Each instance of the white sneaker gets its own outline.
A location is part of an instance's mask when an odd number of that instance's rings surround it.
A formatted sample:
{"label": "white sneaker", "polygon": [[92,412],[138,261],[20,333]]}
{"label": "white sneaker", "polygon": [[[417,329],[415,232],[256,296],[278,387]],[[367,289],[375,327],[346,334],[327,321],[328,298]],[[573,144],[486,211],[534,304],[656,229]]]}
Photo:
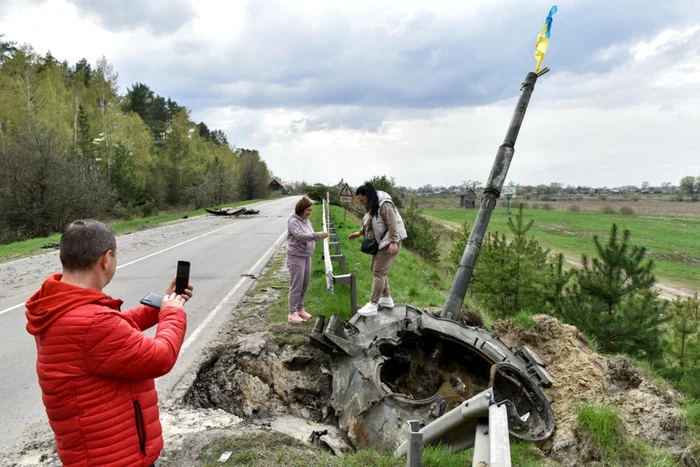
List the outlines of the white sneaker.
{"label": "white sneaker", "polygon": [[394,302],[392,298],[390,297],[383,297],[379,299],[378,304],[380,307],[389,308],[393,308],[394,306]]}
{"label": "white sneaker", "polygon": [[372,316],[377,314],[377,305],[375,305],[370,302],[368,302],[368,303],[358,310],[357,313],[363,316]]}

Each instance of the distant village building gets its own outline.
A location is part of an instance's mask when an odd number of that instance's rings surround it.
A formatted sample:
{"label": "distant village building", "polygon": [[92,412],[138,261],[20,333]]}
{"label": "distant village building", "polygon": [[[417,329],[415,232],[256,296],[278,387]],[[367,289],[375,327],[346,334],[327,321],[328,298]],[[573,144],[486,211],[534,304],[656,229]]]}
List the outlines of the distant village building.
{"label": "distant village building", "polygon": [[476,198],[477,198],[476,194],[473,189],[468,189],[466,193],[460,195],[460,208],[472,209],[476,207]]}
{"label": "distant village building", "polygon": [[271,193],[279,195],[282,194],[288,194],[288,190],[286,188],[277,178],[273,178],[271,182],[269,183],[268,188],[268,189]]}

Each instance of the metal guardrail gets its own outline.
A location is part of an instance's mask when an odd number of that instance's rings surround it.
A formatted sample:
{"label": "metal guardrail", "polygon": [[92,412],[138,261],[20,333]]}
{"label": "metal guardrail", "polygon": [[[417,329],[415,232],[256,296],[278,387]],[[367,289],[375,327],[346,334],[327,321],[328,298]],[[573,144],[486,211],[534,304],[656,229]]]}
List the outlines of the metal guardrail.
{"label": "metal guardrail", "polygon": [[422,460],[422,452],[419,448],[416,432],[421,435],[420,442],[433,445],[442,444],[455,452],[474,447],[472,467],[511,467],[508,415],[506,406],[497,404],[493,401],[493,388],[489,387],[419,430],[415,429],[419,422],[409,422],[409,430],[407,439],[395,452],[396,456],[407,456],[407,467],[420,467]]}
{"label": "metal guardrail", "polygon": [[[345,257],[341,252],[341,245],[338,240],[338,236],[330,215],[328,195],[323,201],[323,231],[329,233],[329,237],[324,239],[323,246],[324,250],[323,255],[325,264],[327,287],[329,293],[334,293],[334,284],[345,284],[350,285],[351,313],[355,313],[357,309],[356,294],[356,279],[354,274],[345,274],[346,266]],[[342,275],[335,275],[333,269],[333,262],[340,264]],[[330,253],[331,248],[335,249],[335,254]]]}

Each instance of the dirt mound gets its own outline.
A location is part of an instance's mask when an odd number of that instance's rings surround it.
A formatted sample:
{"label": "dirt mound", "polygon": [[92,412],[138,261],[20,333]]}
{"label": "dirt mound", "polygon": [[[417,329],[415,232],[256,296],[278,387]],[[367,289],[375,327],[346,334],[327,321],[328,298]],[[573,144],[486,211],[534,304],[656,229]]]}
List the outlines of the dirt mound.
{"label": "dirt mound", "polygon": [[523,329],[510,322],[497,322],[490,329],[512,348],[526,345],[534,350],[547,365],[547,369],[555,380],[553,386],[545,391],[552,403],[557,425],[553,436],[542,449],[550,452],[553,459],[567,466],[583,465],[586,448],[581,443],[581,437],[577,436],[576,407],[583,402],[595,402],[614,406],[629,433],[650,445],[663,447],[680,457],[688,445],[682,433],[680,402],[682,397],[677,391],[660,388],[645,375],[633,367],[621,356],[604,357],[594,352],[589,346],[584,336],[573,326],[560,323],[557,319],[546,315],[534,315],[535,325],[529,329]]}

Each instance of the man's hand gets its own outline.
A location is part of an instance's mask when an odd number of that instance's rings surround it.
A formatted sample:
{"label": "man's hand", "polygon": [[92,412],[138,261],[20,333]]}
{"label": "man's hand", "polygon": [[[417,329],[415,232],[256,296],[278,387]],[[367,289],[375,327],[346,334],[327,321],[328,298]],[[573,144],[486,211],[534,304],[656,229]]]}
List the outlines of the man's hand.
{"label": "man's hand", "polygon": [[348,240],[353,240],[363,235],[359,232],[353,232],[353,233],[349,235]]}
{"label": "man's hand", "polygon": [[[189,283],[184,292],[181,296],[185,302],[189,300],[193,295],[193,286]],[[173,294],[175,290],[176,278],[174,278],[168,287],[165,293],[164,297]]]}
{"label": "man's hand", "polygon": [[389,246],[388,249],[389,254],[394,255],[396,255],[398,252],[398,246],[397,244],[392,242]]}
{"label": "man's hand", "polygon": [[173,292],[165,295],[162,300],[161,306],[161,310],[169,306],[182,307],[186,301],[185,295],[179,295]]}

